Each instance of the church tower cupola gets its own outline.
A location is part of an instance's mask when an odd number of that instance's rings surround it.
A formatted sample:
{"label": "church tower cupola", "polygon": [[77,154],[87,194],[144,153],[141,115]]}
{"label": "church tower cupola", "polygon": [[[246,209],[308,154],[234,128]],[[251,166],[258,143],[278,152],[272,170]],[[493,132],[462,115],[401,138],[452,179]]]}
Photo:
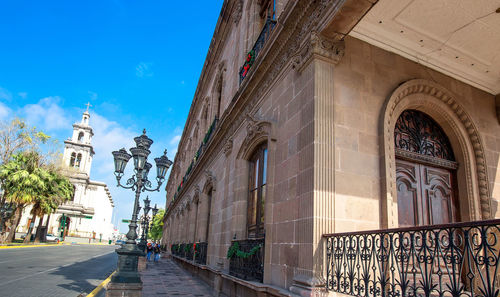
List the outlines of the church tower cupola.
{"label": "church tower cupola", "polygon": [[76,169],[79,173],[83,173],[90,176],[91,165],[94,152],[91,142],[93,135],[93,131],[89,124],[90,116],[89,109],[90,105],[88,102],[86,111],[84,112],[80,123],[73,124],[73,132],[72,137],[64,141],[65,145],[63,160],[66,166]]}

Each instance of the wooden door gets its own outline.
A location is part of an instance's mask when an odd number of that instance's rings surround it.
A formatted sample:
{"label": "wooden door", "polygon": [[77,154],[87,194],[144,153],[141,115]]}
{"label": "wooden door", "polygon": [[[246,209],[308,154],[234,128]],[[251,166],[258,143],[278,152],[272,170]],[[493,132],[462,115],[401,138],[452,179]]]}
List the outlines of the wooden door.
{"label": "wooden door", "polygon": [[453,170],[435,167],[410,161],[397,159],[396,164],[396,182],[398,198],[398,210],[399,226],[403,227],[452,223],[457,221],[457,204],[455,198],[454,181]]}

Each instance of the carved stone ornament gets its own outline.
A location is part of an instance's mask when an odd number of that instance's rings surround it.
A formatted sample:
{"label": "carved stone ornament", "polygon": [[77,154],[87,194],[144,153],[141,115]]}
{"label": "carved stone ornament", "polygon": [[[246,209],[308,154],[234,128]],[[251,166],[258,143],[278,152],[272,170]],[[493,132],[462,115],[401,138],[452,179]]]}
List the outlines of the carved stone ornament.
{"label": "carved stone ornament", "polygon": [[293,66],[297,71],[301,72],[309,63],[313,58],[317,58],[325,60],[330,62],[334,64],[338,63],[344,55],[345,51],[345,46],[343,41],[335,41],[327,38],[315,32],[312,32],[309,39],[304,42],[296,55],[293,60]]}
{"label": "carved stone ornament", "polygon": [[231,153],[233,145],[233,140],[231,136],[225,143],[224,148],[223,146],[223,151],[226,156],[229,156],[230,152]]}
{"label": "carved stone ornament", "polygon": [[213,173],[209,170],[205,170],[205,173],[206,181],[203,188],[203,192],[206,192],[211,187],[213,191],[216,191],[216,178]]}
{"label": "carved stone ornament", "polygon": [[238,24],[240,20],[242,15],[243,5],[243,0],[237,0],[234,6],[234,9],[232,15],[233,22],[236,24]]}

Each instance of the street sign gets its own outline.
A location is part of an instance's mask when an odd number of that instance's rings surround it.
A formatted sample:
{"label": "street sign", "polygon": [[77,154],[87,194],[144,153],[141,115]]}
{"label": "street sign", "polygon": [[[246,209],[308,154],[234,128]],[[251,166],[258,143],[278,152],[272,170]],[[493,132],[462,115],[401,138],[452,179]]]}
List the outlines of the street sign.
{"label": "street sign", "polygon": [[132,221],[130,220],[122,219],[122,223],[129,223]]}
{"label": "street sign", "polygon": [[92,216],[86,216],[83,218],[88,219],[92,219]]}

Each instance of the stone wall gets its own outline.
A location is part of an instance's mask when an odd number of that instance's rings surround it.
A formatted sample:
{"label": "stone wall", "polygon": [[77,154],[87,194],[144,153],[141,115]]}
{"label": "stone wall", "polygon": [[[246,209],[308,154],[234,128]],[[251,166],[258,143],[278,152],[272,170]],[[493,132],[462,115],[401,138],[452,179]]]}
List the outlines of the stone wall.
{"label": "stone wall", "polygon": [[[251,6],[244,5],[240,21],[228,28],[215,60],[209,60],[210,75],[202,77],[188,120],[168,186],[167,206],[172,206],[167,212],[163,239],[165,244],[203,242],[208,241],[207,265],[213,269],[228,272],[229,264],[226,254],[232,239],[243,239],[247,237],[248,158],[259,143],[266,142],[268,146],[267,190],[265,208],[265,244],[264,283],[300,292],[300,288],[320,285],[325,269],[325,254],[322,234],[384,228],[397,226],[397,201],[394,190],[394,153],[391,149],[391,119],[397,118],[403,108],[418,109],[431,115],[447,134],[457,157],[461,219],[465,221],[500,217],[498,206],[500,195],[499,157],[500,151],[500,127],[496,113],[494,96],[402,57],[348,36],[340,44],[317,34],[310,34],[300,46],[306,53],[286,60],[269,84],[239,84],[238,71],[252,35]],[[189,139],[196,130],[198,117],[208,101],[213,116],[213,93],[222,74],[223,111],[216,135],[210,141],[175,201],[174,194],[195,150],[188,148]],[[260,78],[265,75],[256,71],[252,75]],[[267,67],[276,66],[268,61]]]}

